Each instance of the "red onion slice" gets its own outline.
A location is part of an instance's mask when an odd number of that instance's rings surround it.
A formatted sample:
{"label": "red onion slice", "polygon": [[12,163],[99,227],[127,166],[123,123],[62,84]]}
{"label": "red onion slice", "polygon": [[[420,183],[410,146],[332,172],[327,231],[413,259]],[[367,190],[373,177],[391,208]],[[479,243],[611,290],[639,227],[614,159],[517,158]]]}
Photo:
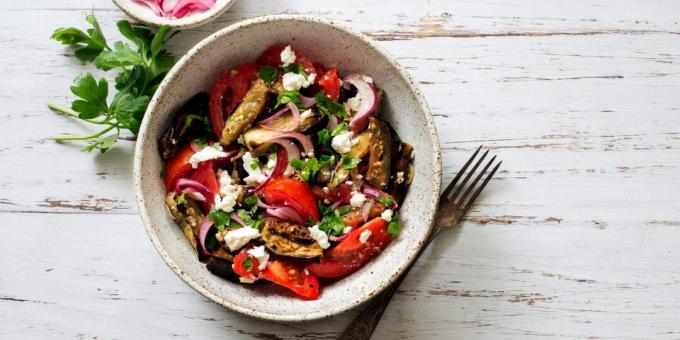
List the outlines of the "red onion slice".
{"label": "red onion slice", "polygon": [[287,105],[281,109],[273,114],[271,116],[264,119],[257,123],[259,125],[263,125],[268,123],[274,120],[279,117],[290,109],[291,108]]}
{"label": "red onion slice", "polygon": [[261,127],[268,130],[284,132],[293,132],[298,128],[300,124],[301,118],[299,110],[296,105],[292,103],[287,103],[287,107],[291,112],[293,116],[293,120],[287,125],[281,128],[273,127],[265,123],[258,123]]}
{"label": "red onion slice", "polygon": [[[364,182],[362,185],[361,191],[368,197],[374,199],[379,198],[377,197],[393,198],[388,194],[377,188],[372,186],[369,184]],[[398,204],[394,200],[393,208],[397,208]]]}
{"label": "red onion slice", "polygon": [[344,81],[354,85],[358,90],[356,95],[361,101],[357,112],[350,121],[349,126],[355,133],[357,133],[365,129],[368,122],[368,117],[375,111],[377,104],[377,93],[375,87],[364,80],[364,76],[359,74],[354,74],[345,78]]}
{"label": "red onion slice", "polygon": [[134,0],[132,1],[146,6],[151,9],[154,13],[156,15],[160,17],[164,17],[164,12],[162,8],[161,9],[162,1],[163,0]]}
{"label": "red onion slice", "polygon": [[[285,148],[279,148],[277,151],[277,162],[273,171],[269,174],[265,180],[252,190],[252,192],[258,191],[265,186],[274,178],[280,176],[285,173],[285,172],[290,165],[288,161],[288,157],[287,152]],[[298,152],[299,155],[299,149]]]}
{"label": "red onion slice", "polygon": [[[190,12],[197,11],[205,11],[211,9],[215,4],[215,0],[178,0],[175,5],[171,12],[167,11],[165,12],[170,12],[171,17],[179,19],[185,16]],[[164,0],[164,6],[165,2],[169,2],[168,0]]]}
{"label": "red onion slice", "polygon": [[339,236],[329,236],[329,240],[333,242],[340,242],[347,238],[350,235],[353,228],[350,227],[350,231]]}
{"label": "red onion slice", "polygon": [[305,221],[295,209],[289,206],[281,206],[279,207],[266,209],[267,214],[271,216],[279,219],[285,221],[297,224],[304,225]]}
{"label": "red onion slice", "polygon": [[[314,156],[314,146],[312,140],[309,136],[296,132],[288,132],[290,133],[285,133],[277,136],[276,138],[292,138],[297,140],[302,146],[305,152],[306,156]],[[290,153],[289,156],[290,158]]]}
{"label": "red onion slice", "polygon": [[206,249],[205,244],[206,239],[209,231],[213,224],[213,222],[207,217],[209,216],[205,216],[200,226],[199,227],[199,237],[200,249],[202,253],[206,255],[210,255],[211,253]]}
{"label": "red onion slice", "polygon": [[[288,176],[292,174],[294,170],[289,161],[292,159],[300,159],[300,151],[298,147],[292,142],[288,140],[279,138],[275,138],[268,141],[274,143],[281,145],[280,146],[284,149],[286,153],[286,163],[287,161],[285,172],[284,170],[283,175]],[[279,164],[278,153],[277,154],[277,165]]]}
{"label": "red onion slice", "polygon": [[310,97],[302,96],[302,95],[300,96],[303,107],[308,108],[309,108],[316,104],[316,101],[314,97]]}
{"label": "red onion slice", "polygon": [[361,209],[361,215],[363,219],[364,223],[368,221],[372,209],[375,201],[373,200],[367,200],[363,205]]}
{"label": "red onion slice", "polygon": [[213,193],[209,189],[199,182],[191,179],[185,178],[180,178],[177,182],[175,187],[175,191],[179,193],[179,192],[183,192],[187,190],[199,193],[205,197],[212,197]]}
{"label": "red onion slice", "polygon": [[335,202],[329,207],[333,210],[335,210],[339,208],[343,203],[342,201],[337,201]]}

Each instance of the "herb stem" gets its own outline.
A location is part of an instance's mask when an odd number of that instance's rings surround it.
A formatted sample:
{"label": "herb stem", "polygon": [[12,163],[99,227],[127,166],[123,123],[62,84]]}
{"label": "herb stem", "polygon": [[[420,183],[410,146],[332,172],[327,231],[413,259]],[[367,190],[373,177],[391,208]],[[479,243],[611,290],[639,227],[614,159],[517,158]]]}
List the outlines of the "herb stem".
{"label": "herb stem", "polygon": [[54,137],[55,142],[62,142],[70,140],[87,140],[96,138],[101,136],[115,128],[117,127],[115,126],[110,126],[100,131],[90,135],[80,136],[62,136]]}

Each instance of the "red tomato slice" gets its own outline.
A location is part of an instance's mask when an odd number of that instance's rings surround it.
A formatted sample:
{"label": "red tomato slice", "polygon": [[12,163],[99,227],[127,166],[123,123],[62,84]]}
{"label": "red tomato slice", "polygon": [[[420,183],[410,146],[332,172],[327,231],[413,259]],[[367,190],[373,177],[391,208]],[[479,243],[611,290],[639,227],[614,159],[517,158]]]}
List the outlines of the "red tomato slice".
{"label": "red tomato slice", "polygon": [[176,183],[181,178],[186,177],[192,172],[192,167],[189,161],[194,152],[190,145],[187,144],[183,147],[171,158],[167,160],[165,166],[164,181],[165,187],[167,192],[173,191]]}
{"label": "red tomato slice", "polygon": [[[282,64],[281,57],[281,52],[285,49],[286,45],[280,44],[275,44],[266,49],[256,60],[257,64],[272,67],[278,67]],[[301,64],[306,72],[309,74],[313,73],[317,73],[314,64],[302,54],[293,49],[296,56],[296,63]]]}
{"label": "red tomato slice", "polygon": [[212,204],[214,196],[219,193],[219,183],[211,161],[209,161],[200,163],[197,169],[191,177],[194,180],[202,184],[211,192],[213,197],[206,197],[207,202]]}
{"label": "red tomato slice", "polygon": [[282,204],[294,208],[306,221],[311,218],[314,222],[318,222],[319,218],[318,206],[315,197],[306,183],[298,179],[283,177],[275,177],[263,189],[263,195],[267,204],[272,205],[278,205]]}
{"label": "red tomato slice", "polygon": [[289,289],[301,297],[312,300],[317,299],[319,295],[319,285],[318,278],[313,274],[305,270],[303,263],[291,259],[277,258],[270,258],[266,267],[260,275],[265,279],[279,285]]}
{"label": "red tomato slice", "polygon": [[218,139],[220,138],[225,125],[226,119],[233,111],[250,88],[252,82],[258,78],[258,66],[254,63],[247,63],[238,66],[231,70],[222,74],[213,87],[211,91],[209,105],[209,119]]}
{"label": "red tomato slice", "polygon": [[[259,266],[259,261],[254,257],[248,254],[245,246],[234,258],[234,261],[232,267],[235,273],[240,276],[250,279],[254,279],[258,278],[260,271],[258,268]],[[243,263],[249,256],[252,263],[252,266],[249,270]]]}
{"label": "red tomato slice", "polygon": [[342,84],[340,79],[336,68],[333,67],[326,70],[324,74],[316,81],[322,88],[329,99],[336,101],[339,99],[340,92],[340,88]]}
{"label": "red tomato slice", "polygon": [[[351,232],[349,236],[335,247],[331,248],[325,252],[319,263],[313,263],[307,266],[307,269],[320,277],[329,278],[339,278],[344,277],[358,270],[382,252],[389,243],[391,238],[387,230],[388,222],[380,217],[377,217],[355,230]],[[361,243],[359,239],[361,234],[368,229],[372,233],[365,243]]]}

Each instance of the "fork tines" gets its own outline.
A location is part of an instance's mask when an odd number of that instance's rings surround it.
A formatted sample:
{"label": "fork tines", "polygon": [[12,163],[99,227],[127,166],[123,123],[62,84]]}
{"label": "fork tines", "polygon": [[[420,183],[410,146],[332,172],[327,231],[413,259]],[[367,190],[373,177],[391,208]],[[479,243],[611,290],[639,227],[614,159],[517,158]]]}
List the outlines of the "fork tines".
{"label": "fork tines", "polygon": [[[481,179],[497,158],[495,155],[487,162],[471,183],[467,185],[467,189],[463,191],[471,177],[483,163],[489,152],[487,149],[474,164],[471,169],[467,171],[470,164],[472,164],[482,148],[481,144],[463,167],[456,175],[449,185],[447,186],[442,195],[442,199],[449,200],[453,200],[455,205],[464,211],[468,210],[478,196],[501,165],[502,161],[497,162],[491,171],[480,184]],[[466,174],[462,182],[459,185],[458,182],[464,174]],[[477,189],[473,192],[476,187]]]}

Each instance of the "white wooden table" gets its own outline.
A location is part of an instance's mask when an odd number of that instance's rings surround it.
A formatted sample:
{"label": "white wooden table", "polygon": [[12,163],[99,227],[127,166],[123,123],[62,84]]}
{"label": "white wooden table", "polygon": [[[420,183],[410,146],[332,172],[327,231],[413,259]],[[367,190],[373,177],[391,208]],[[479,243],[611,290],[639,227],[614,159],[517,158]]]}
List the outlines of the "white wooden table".
{"label": "white wooden table", "polygon": [[[402,286],[376,332],[375,339],[512,338],[526,337],[680,338],[680,3],[676,1],[443,1],[335,1],[323,6],[316,0],[240,0],[231,10],[212,24],[178,34],[170,48],[177,56],[214,31],[244,18],[277,13],[303,13],[338,19],[367,34],[400,59],[420,85],[435,115],[443,153],[446,183],[479,143],[491,147],[506,163],[461,228],[444,232]],[[84,25],[84,15],[93,8],[110,39],[116,39],[115,22],[124,16],[108,0],[4,0],[0,9],[0,322],[0,338],[189,338],[332,339],[355,314],[307,324],[279,324],[257,321],[226,310],[191,290],[166,267],[148,240],[137,213],[131,181],[133,142],[123,142],[105,155],[80,153],[80,145],[57,145],[49,138],[57,134],[87,132],[90,128],[46,110],[46,102],[69,104],[68,86],[77,74],[87,69],[49,37],[54,27]]]}

